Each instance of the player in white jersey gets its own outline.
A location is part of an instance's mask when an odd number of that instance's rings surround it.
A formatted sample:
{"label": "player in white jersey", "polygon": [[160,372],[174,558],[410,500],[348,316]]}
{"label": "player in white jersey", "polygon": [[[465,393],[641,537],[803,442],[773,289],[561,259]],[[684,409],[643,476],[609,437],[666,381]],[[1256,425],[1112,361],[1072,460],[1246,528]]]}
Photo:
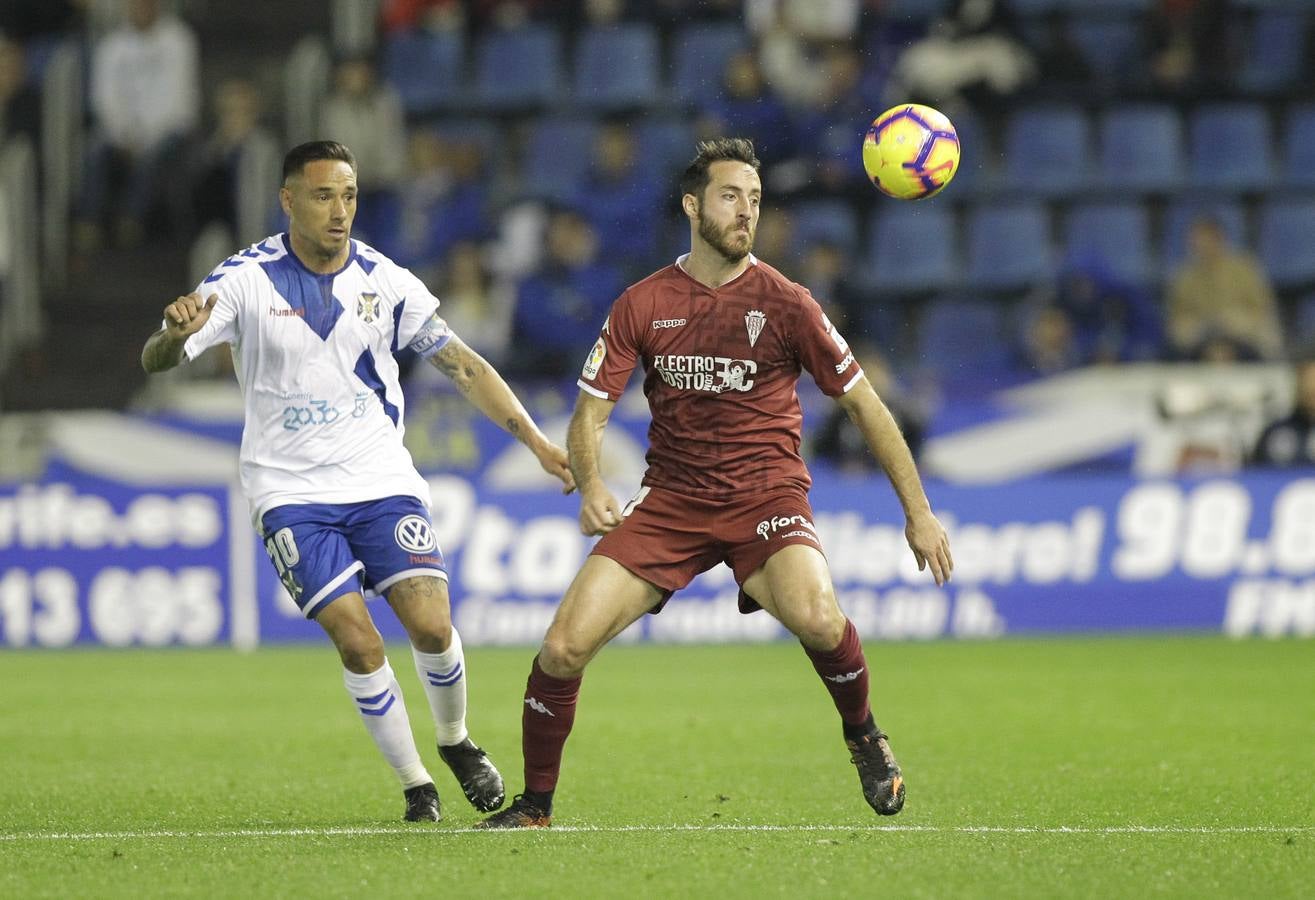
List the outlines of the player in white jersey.
{"label": "player in white jersey", "polygon": [[356,163],[344,145],[320,141],[297,146],[285,157],[280,200],[289,228],[225,260],[192,292],[165,307],[163,327],[147,340],[141,359],[146,372],[165,371],[219,343],[229,343],[246,404],[239,471],[254,523],[285,586],[303,613],[323,626],[340,654],[346,686],[372,738],[402,783],[408,821],[438,821],[442,814],[436,788],[416,749],[401,692],[365,603],[365,592],[383,594],[405,628],[435,724],[439,752],[475,808],[490,812],[504,802],[500,773],[466,732],[466,671],[460,639],[451,621],[445,564],[432,532],[428,490],[403,443],[403,399],[393,352],[409,347],[451,378],[475,406],[524,443],[546,471],[574,489],[565,451],[547,440],[495,369],[450,331],[437,313],[438,301],[414,275],[350,236],[357,200]]}

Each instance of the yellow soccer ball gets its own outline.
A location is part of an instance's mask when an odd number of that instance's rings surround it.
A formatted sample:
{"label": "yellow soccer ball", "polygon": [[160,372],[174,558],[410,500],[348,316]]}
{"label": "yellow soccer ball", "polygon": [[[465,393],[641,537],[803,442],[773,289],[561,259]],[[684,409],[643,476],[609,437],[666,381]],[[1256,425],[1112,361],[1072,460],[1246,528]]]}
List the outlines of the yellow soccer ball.
{"label": "yellow soccer ball", "polygon": [[954,126],[944,114],[926,105],[904,104],[889,109],[874,120],[863,141],[862,152],[864,168],[873,185],[884,194],[898,199],[915,200],[930,197],[942,190],[954,177],[960,162],[960,142]]}

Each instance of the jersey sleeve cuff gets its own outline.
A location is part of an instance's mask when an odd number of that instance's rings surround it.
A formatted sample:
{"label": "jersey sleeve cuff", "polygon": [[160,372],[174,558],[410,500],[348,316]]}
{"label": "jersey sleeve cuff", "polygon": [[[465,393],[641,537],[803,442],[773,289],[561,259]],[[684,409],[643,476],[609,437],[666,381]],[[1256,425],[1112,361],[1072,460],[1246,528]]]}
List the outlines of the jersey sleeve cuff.
{"label": "jersey sleeve cuff", "polygon": [[864,374],[863,370],[860,367],[853,377],[845,384],[840,393],[842,394],[846,394],[863,378]]}
{"label": "jersey sleeve cuff", "polygon": [[576,381],[579,388],[590,395],[600,399],[609,400],[613,399],[608,393],[586,383],[582,378]]}

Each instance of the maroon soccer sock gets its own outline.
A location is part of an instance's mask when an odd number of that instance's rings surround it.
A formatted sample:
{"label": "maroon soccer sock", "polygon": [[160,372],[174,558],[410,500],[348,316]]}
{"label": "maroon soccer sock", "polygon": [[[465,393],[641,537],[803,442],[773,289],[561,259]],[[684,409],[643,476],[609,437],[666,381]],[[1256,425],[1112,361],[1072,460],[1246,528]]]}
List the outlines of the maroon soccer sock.
{"label": "maroon soccer sock", "polygon": [[536,655],[527,683],[522,718],[522,742],[526,790],[531,793],[551,795],[558,780],[564,745],[573,725],[581,678],[560,679],[543,672]]}
{"label": "maroon soccer sock", "polygon": [[855,728],[864,728],[872,721],[869,703],[869,675],[862,647],[855,626],[848,620],[840,644],[830,651],[818,651],[805,647],[805,651],[830,694],[841,717],[847,733]]}

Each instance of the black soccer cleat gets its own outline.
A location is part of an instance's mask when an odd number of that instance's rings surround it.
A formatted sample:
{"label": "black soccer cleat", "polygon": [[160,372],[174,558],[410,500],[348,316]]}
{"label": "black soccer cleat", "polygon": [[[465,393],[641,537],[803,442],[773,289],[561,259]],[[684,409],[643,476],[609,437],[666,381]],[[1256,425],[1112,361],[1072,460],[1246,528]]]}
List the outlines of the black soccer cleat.
{"label": "black soccer cleat", "polygon": [[491,812],[499,808],[504,801],[505,793],[502,777],[485,752],[467,737],[461,743],[448,746],[439,745],[438,750],[441,757],[452,771],[468,801],[480,812]]}
{"label": "black soccer cleat", "polygon": [[900,768],[890,748],[886,735],[877,729],[856,740],[847,740],[846,743],[851,752],[851,760],[857,768],[864,799],[880,815],[896,815],[904,807],[905,789]]}
{"label": "black soccer cleat", "polygon": [[404,821],[413,822],[424,821],[435,822],[442,821],[441,804],[435,786],[432,782],[416,786],[405,790],[406,809],[404,815]]}
{"label": "black soccer cleat", "polygon": [[521,795],[516,795],[511,805],[505,809],[474,825],[474,828],[487,829],[548,828],[551,824],[551,814],[545,811],[536,804]]}

